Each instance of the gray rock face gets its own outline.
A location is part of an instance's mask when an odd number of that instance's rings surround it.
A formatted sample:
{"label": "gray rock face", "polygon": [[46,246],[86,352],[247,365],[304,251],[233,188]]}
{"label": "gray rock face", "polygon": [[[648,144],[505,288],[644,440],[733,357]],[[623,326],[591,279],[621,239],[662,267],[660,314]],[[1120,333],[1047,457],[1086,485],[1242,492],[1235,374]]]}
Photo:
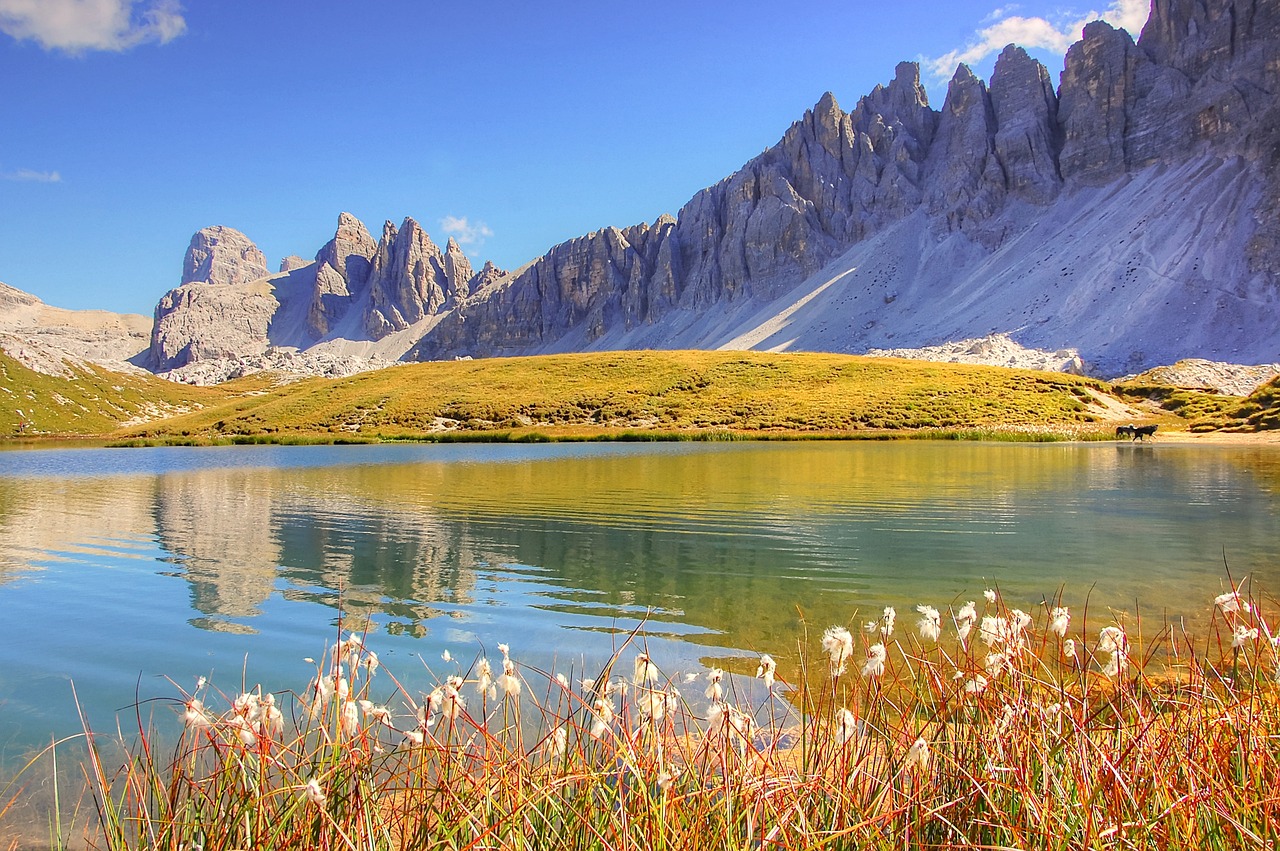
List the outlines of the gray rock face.
{"label": "gray rock face", "polygon": [[351,309],[353,300],[367,290],[368,280],[377,246],[362,222],[344,211],[340,214],[336,234],[316,255],[315,289],[307,312],[307,330],[316,338],[324,338],[336,323]]}
{"label": "gray rock face", "polygon": [[267,281],[256,281],[248,284],[236,283],[214,286],[198,282],[183,285],[167,293],[157,305],[150,347],[151,366],[157,371],[170,370],[194,361],[262,353],[269,347],[268,331],[280,304]]}
{"label": "gray rock face", "polygon": [[373,257],[369,288],[370,299],[363,327],[374,340],[403,329],[427,316],[437,314],[452,300],[466,295],[466,285],[474,274],[465,256],[455,242],[450,238],[447,253],[440,250],[415,220],[407,217],[399,229],[387,221]]}
{"label": "gray rock face", "polygon": [[213,226],[198,231],[192,238],[184,259],[181,284],[204,282],[217,285],[245,283],[267,277],[271,274],[268,269],[266,259],[262,252],[240,231],[224,226]]}
{"label": "gray rock face", "polygon": [[311,262],[297,255],[289,255],[281,260],[279,268],[279,272],[283,273],[293,271],[307,266]]}
{"label": "gray rock face", "polygon": [[944,220],[949,231],[961,230],[972,234],[979,225],[991,217],[1002,206],[1006,192],[1004,176],[995,148],[996,117],[986,86],[962,63],[951,81],[928,162],[929,183],[928,212]]}
{"label": "gray rock face", "polygon": [[1022,48],[1011,45],[1004,49],[997,61],[991,81],[990,96],[996,130],[993,140],[994,152],[1003,169],[1007,190],[1012,195],[1038,205],[1048,204],[1058,195],[1061,183],[1057,162],[1061,144],[1058,131],[1058,99],[1047,70],[1042,64],[1030,58]]}
{"label": "gray rock face", "polygon": [[1090,184],[1104,183],[1123,174],[1126,170],[1125,137],[1127,113],[1132,111],[1135,95],[1133,83],[1134,69],[1139,60],[1133,41],[1126,31],[1116,29],[1101,20],[1085,26],[1083,40],[1071,46],[1067,52],[1059,96],[1059,116],[1065,137],[1059,163],[1062,178]]}

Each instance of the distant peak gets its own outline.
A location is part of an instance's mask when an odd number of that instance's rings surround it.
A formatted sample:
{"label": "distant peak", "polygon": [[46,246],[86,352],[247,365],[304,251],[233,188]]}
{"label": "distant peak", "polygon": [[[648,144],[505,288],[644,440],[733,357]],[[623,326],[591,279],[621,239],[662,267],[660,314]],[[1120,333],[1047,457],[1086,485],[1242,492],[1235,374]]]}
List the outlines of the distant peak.
{"label": "distant peak", "polygon": [[839,112],[840,109],[834,95],[831,91],[827,91],[822,96],[814,107],[815,114],[829,114]]}

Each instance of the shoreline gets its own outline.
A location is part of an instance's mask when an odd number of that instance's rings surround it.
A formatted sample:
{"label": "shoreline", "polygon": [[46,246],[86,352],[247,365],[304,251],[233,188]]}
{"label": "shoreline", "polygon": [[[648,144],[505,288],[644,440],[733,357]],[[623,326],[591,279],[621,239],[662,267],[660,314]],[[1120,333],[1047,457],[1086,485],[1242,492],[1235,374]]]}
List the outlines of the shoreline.
{"label": "shoreline", "polygon": [[145,438],[113,436],[53,435],[0,439],[0,451],[64,448],[108,448],[121,449],[177,446],[298,445],[357,445],[411,443],[454,443],[709,442],[944,441],[967,442],[1080,442],[1238,446],[1280,446],[1280,430],[1246,432],[1163,430],[1143,442],[1101,435],[1115,425],[1107,422],[1093,437],[1075,437],[1050,427],[1031,429],[1024,427],[953,428],[935,431],[896,429],[853,431],[750,431],[728,430],[650,431],[635,429],[581,431],[570,426],[566,428],[481,431],[388,435],[355,433],[343,435],[300,433],[296,434],[222,435],[212,438]]}

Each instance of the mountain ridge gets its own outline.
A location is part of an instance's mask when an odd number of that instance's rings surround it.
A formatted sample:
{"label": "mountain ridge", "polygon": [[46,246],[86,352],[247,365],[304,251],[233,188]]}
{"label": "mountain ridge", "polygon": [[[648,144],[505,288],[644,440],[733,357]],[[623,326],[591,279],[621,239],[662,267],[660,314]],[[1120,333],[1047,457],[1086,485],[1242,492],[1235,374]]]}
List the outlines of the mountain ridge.
{"label": "mountain ridge", "polygon": [[1280,4],[1233,0],[1155,0],[1140,39],[1097,20],[1068,51],[1057,88],[1046,68],[1014,44],[1003,50],[988,85],[961,64],[939,110],[930,106],[915,63],[905,62],[846,113],[829,91],[773,145],[719,182],[698,192],[675,214],[623,228],[607,227],[559,244],[511,273],[486,264],[478,273],[453,239],[441,249],[415,220],[386,224],[378,241],[349,213],[310,263],[289,257],[274,276],[248,238],[230,228],[207,228],[192,239],[181,282],[157,304],[147,355],[134,361],[174,377],[290,358],[298,369],[362,368],[396,360],[424,360],[632,348],[748,348],[853,353],[933,347],[1001,335],[1107,378],[1193,357],[1236,362],[1274,362],[1280,349],[1280,62]]}

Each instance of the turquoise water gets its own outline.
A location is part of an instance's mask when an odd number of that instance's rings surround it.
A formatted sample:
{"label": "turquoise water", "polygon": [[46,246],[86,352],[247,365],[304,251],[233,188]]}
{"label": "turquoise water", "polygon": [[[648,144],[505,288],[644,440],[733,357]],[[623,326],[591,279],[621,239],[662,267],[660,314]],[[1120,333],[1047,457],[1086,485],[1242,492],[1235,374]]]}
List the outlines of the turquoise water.
{"label": "turquoise water", "polygon": [[[519,662],[576,673],[593,670],[637,629],[668,674],[718,663],[751,674],[759,651],[791,658],[806,626],[814,636],[831,623],[853,624],[893,604],[907,621],[915,604],[958,605],[997,584],[1008,605],[1031,610],[1059,593],[1077,610],[1088,601],[1091,619],[1138,610],[1147,624],[1182,618],[1194,630],[1227,582],[1224,566],[1270,593],[1280,587],[1276,558],[1280,529],[1280,451],[1274,448],[1109,444],[831,443],[175,448],[0,452],[0,606],[14,651],[0,673],[0,758],[79,727],[70,684],[96,727],[114,727],[117,712],[144,698],[171,697],[203,674],[228,693],[260,681],[267,690],[303,689],[341,614],[409,687],[457,668],[440,657],[446,648],[463,665],[505,641]],[[142,712],[169,713],[168,704],[150,702]]]}

